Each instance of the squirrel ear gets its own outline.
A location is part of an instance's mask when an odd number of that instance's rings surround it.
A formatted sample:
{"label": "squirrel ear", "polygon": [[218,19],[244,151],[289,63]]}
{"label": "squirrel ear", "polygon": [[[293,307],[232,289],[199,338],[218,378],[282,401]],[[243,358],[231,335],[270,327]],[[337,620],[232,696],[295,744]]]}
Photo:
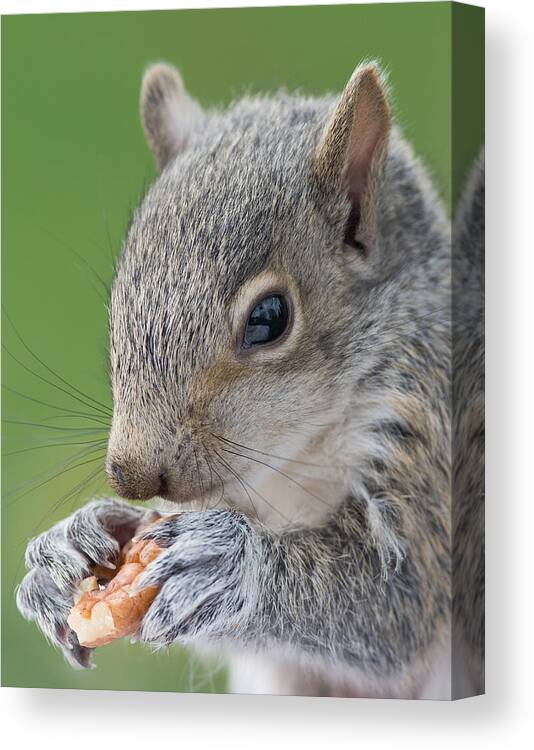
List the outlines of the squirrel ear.
{"label": "squirrel ear", "polygon": [[186,147],[189,134],[202,117],[202,110],[199,104],[190,97],[185,90],[181,76],[175,68],[162,62],[149,66],[144,75],[141,88],[140,103],[141,120],[148,143],[160,170],[174,157]]}
{"label": "squirrel ear", "polygon": [[347,222],[345,242],[366,256],[375,234],[375,212],[376,186],[382,171],[386,146],[391,124],[390,108],[386,96],[382,74],[376,64],[371,63],[357,68],[345,88],[315,154],[314,167],[317,178],[326,195],[339,195],[342,191],[349,198],[352,208]]}

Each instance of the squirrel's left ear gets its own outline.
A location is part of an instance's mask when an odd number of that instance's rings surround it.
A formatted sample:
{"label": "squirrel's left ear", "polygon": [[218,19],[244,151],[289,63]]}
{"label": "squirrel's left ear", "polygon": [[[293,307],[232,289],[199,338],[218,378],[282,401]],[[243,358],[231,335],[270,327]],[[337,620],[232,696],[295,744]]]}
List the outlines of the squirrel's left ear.
{"label": "squirrel's left ear", "polygon": [[173,158],[186,148],[188,138],[204,115],[199,104],[189,96],[185,89],[181,76],[175,68],[167,64],[158,63],[149,67],[145,72],[142,83],[140,101],[141,120],[148,143],[160,170]]}
{"label": "squirrel's left ear", "polygon": [[345,233],[345,243],[355,249],[364,257],[369,253],[375,234],[375,210],[376,192],[382,172],[391,122],[391,115],[381,72],[376,64],[367,64],[356,69],[344,90],[317,148],[314,158],[314,171],[324,194],[330,198],[344,192],[350,203],[350,213],[347,219]]}

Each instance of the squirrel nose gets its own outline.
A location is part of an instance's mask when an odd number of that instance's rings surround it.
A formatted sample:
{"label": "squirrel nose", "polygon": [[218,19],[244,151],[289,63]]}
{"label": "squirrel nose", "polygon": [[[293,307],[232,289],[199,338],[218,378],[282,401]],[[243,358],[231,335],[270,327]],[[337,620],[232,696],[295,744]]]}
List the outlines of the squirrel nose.
{"label": "squirrel nose", "polygon": [[167,489],[167,478],[165,470],[161,467],[150,470],[140,468],[135,462],[119,461],[115,459],[110,461],[107,468],[108,478],[113,489],[122,497],[132,500],[147,500],[155,496],[164,495]]}

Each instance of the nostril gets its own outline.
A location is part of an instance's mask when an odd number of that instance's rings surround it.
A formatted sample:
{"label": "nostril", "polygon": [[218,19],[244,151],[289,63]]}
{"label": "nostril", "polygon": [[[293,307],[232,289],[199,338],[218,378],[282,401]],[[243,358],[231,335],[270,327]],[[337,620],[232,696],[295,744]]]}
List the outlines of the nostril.
{"label": "nostril", "polygon": [[124,474],[122,468],[116,462],[112,462],[110,467],[111,473],[114,479],[120,484],[124,484]]}
{"label": "nostril", "polygon": [[115,491],[123,497],[130,499],[145,500],[158,495],[163,497],[168,491],[168,482],[166,472],[162,466],[148,468],[141,466],[129,459],[119,461],[115,460],[109,461],[107,469],[110,482]]}
{"label": "nostril", "polygon": [[167,492],[168,486],[168,482],[166,473],[160,473],[158,479],[159,477],[159,488],[157,494],[159,495],[163,495]]}

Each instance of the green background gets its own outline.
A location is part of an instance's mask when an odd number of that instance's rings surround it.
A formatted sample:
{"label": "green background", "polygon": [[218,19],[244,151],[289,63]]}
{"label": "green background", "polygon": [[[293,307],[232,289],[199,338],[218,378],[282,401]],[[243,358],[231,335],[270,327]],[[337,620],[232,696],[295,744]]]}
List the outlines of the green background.
{"label": "green background", "polygon": [[[480,12],[467,14],[468,70],[459,71],[459,83],[465,87],[478,80],[478,90],[466,97],[471,122],[462,122],[462,141],[454,171],[451,167],[452,109],[451,8],[447,3],[24,16],[2,18],[3,189],[2,193],[3,305],[23,338],[19,338],[3,315],[3,604],[2,673],[3,685],[158,690],[225,690],[225,668],[215,664],[204,666],[179,647],[156,654],[124,640],[97,652],[98,670],[73,671],[35,628],[20,617],[14,605],[14,587],[23,575],[23,552],[28,539],[66,515],[92,495],[108,492],[101,466],[105,442],[83,445],[90,440],[105,441],[101,415],[66,394],[68,387],[33,357],[31,350],[68,383],[105,404],[110,404],[106,370],[106,289],[128,217],[144,185],[156,175],[138,121],[138,94],[141,74],[148,62],[164,59],[178,65],[189,89],[203,104],[224,104],[244,92],[298,88],[309,95],[340,90],[361,58],[378,58],[388,71],[398,121],[430,169],[448,206],[481,142],[480,115],[483,99],[483,36]],[[61,409],[84,412],[91,416],[77,416]]]}

